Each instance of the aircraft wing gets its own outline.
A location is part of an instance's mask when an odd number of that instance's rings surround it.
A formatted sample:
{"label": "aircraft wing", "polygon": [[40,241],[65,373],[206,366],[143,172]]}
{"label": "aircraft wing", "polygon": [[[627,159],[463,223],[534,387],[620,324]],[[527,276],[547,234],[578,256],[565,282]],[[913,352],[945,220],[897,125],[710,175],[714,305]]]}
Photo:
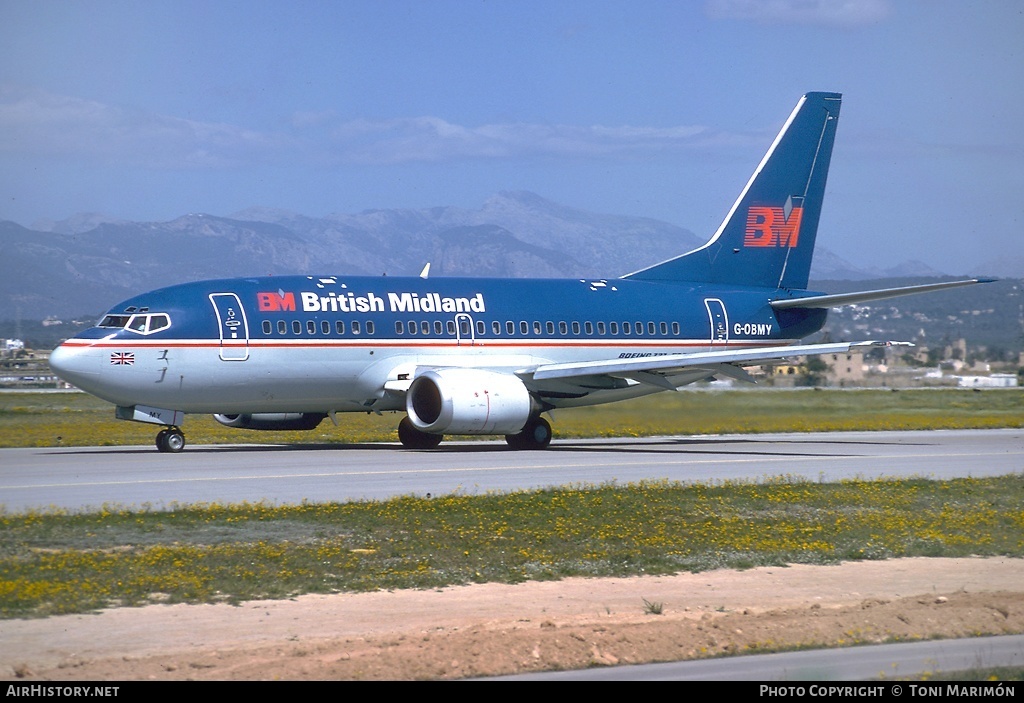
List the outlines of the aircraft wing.
{"label": "aircraft wing", "polygon": [[542,365],[532,370],[533,380],[568,379],[575,377],[602,375],[618,376],[671,389],[677,388],[666,376],[697,369],[706,369],[709,375],[721,374],[753,383],[752,378],[740,366],[755,365],[796,356],[846,353],[855,348],[886,346],[914,346],[906,342],[866,341],[766,347],[751,349],[686,353],[627,359],[600,360],[551,364]]}

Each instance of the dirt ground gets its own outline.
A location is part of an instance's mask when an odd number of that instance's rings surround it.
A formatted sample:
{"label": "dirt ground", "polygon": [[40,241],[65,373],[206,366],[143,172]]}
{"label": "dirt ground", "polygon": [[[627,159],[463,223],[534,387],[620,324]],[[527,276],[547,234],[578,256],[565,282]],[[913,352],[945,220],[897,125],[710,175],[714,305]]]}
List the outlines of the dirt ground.
{"label": "dirt ground", "polygon": [[514,585],[476,585],[435,590],[304,596],[290,600],[250,602],[240,605],[159,605],[37,620],[0,621],[0,678],[27,683],[48,680],[108,681],[155,680],[451,679],[567,668],[689,659],[731,652],[750,653],[784,645],[813,645],[1024,632],[1024,561],[1017,559],[950,559],[919,558],[822,566],[790,566],[623,579],[581,579]]}

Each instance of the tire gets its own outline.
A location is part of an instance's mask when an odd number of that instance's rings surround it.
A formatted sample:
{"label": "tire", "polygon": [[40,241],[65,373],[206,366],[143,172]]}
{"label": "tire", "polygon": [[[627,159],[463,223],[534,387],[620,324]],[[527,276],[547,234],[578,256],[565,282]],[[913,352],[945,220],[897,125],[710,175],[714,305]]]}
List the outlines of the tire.
{"label": "tire", "polygon": [[552,431],[550,423],[542,417],[535,417],[530,419],[519,433],[514,435],[506,435],[506,441],[511,448],[517,450],[540,450],[548,447],[552,438]]}
{"label": "tire", "polygon": [[161,431],[158,433],[156,441],[159,451],[169,453],[177,453],[182,451],[185,445],[185,439],[183,433],[176,428]]}
{"label": "tire", "polygon": [[406,416],[401,421],[398,427],[398,433],[399,439],[403,446],[409,449],[432,449],[437,447],[443,439],[443,435],[427,433],[418,430],[412,423],[410,419]]}

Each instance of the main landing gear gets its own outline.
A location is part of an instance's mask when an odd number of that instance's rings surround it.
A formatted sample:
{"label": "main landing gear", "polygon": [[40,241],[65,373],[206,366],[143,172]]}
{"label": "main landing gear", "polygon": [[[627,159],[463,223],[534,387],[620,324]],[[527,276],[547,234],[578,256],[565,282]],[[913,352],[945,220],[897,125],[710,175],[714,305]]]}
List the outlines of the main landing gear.
{"label": "main landing gear", "polygon": [[[550,423],[545,419],[538,416],[529,419],[524,427],[519,433],[505,436],[506,441],[510,448],[517,450],[537,450],[547,448],[551,442],[552,430]],[[442,435],[423,432],[417,429],[407,415],[400,422],[398,429],[398,435],[401,443],[405,448],[414,449],[432,449],[438,446],[443,439]]]}
{"label": "main landing gear", "polygon": [[535,450],[544,449],[549,446],[552,436],[552,429],[550,423],[544,418],[538,416],[530,418],[519,433],[505,436],[506,442],[514,450]]}
{"label": "main landing gear", "polygon": [[185,438],[183,433],[177,426],[172,426],[158,432],[155,442],[156,446],[160,452],[178,453],[185,447]]}
{"label": "main landing gear", "polygon": [[404,447],[411,449],[431,449],[437,447],[443,439],[443,435],[423,432],[417,429],[412,423],[407,415],[401,421],[398,428],[398,434],[400,441]]}

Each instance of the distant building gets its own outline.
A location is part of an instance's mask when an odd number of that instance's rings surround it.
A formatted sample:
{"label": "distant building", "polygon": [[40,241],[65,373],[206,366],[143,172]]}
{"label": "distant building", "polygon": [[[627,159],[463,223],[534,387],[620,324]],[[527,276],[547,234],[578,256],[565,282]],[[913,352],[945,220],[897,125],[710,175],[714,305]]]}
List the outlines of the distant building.
{"label": "distant building", "polygon": [[861,385],[865,378],[865,372],[863,354],[859,352],[849,352],[844,354],[832,354],[830,360],[830,369],[827,376],[831,385],[839,385],[840,387],[848,385]]}
{"label": "distant building", "polygon": [[957,376],[958,387],[982,388],[980,387],[1016,387],[1018,384],[1018,379],[1016,375],[1012,374],[992,374],[988,376]]}

